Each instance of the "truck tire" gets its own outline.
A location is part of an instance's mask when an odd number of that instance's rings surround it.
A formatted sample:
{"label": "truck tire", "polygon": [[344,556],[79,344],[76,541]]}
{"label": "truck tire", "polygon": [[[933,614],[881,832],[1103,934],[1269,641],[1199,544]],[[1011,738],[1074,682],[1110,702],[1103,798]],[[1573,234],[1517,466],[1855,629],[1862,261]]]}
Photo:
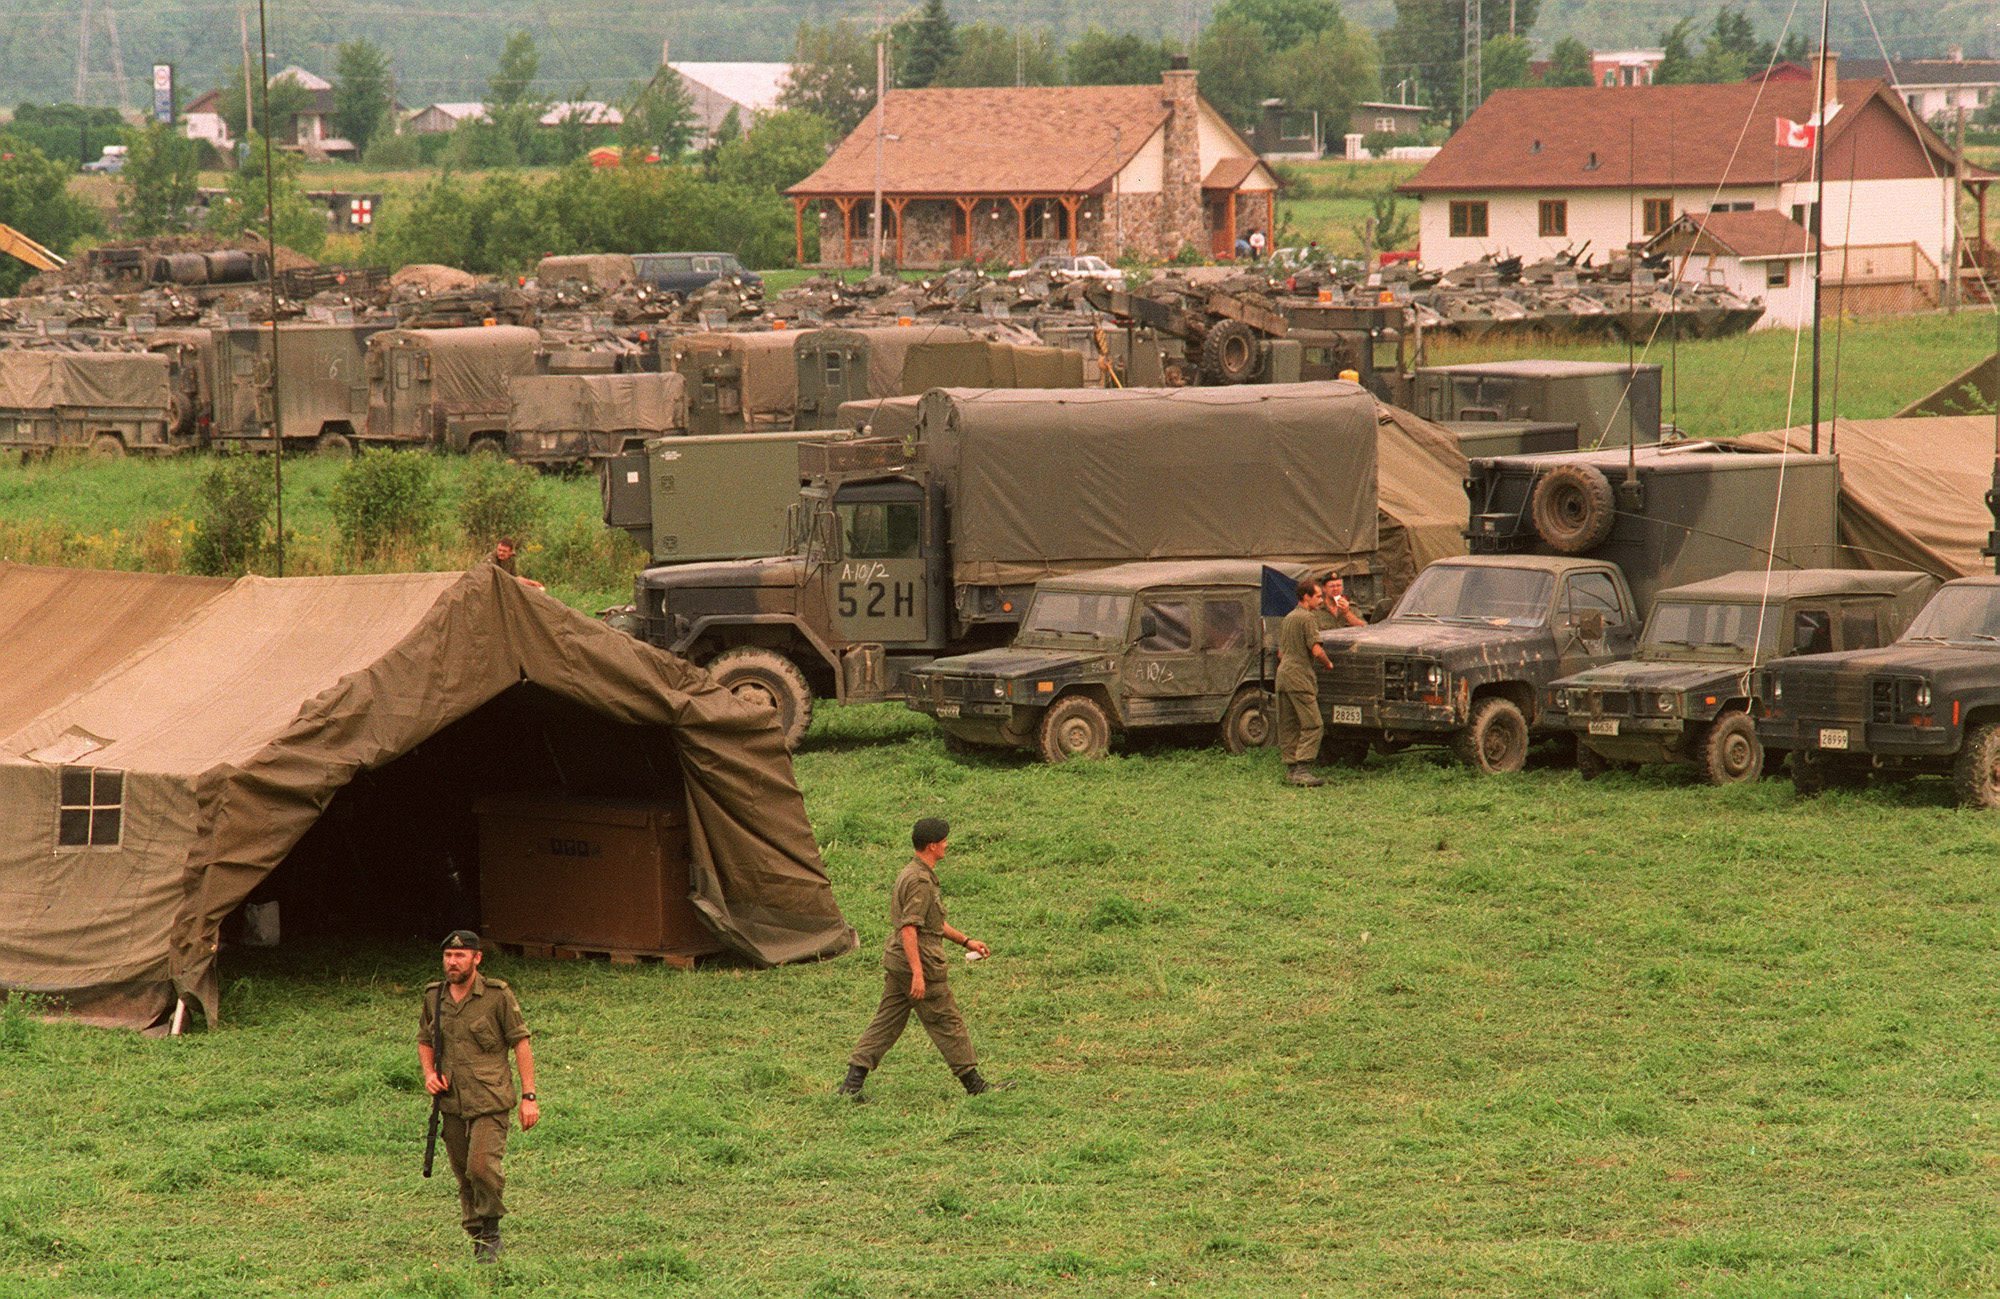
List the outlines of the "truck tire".
{"label": "truck tire", "polygon": [[1757,781],[1761,776],[1764,764],[1764,752],[1756,736],[1754,723],[1746,712],[1732,711],[1724,714],[1708,727],[1699,750],[1702,774],[1707,783],[1717,786]]}
{"label": "truck tire", "polygon": [[2000,723],[1988,722],[1971,728],[1953,765],[1953,785],[1960,806],[1982,810],[2000,807]]}
{"label": "truck tire", "polygon": [[1244,321],[1224,320],[1210,327],[1202,341],[1201,366],[1203,375],[1213,384],[1240,384],[1250,382],[1259,368],[1260,348],[1256,333]]}
{"label": "truck tire", "polygon": [[1108,754],[1111,736],[1111,722],[1103,707],[1087,695],[1069,695],[1060,699],[1045,712],[1038,733],[1038,751],[1045,762],[1057,764],[1073,758],[1102,758]]}
{"label": "truck tire", "polygon": [[1857,789],[1865,787],[1868,777],[1867,768],[1854,766],[1843,760],[1830,758],[1815,750],[1802,749],[1793,751],[1790,758],[1790,765],[1795,791],[1800,797],[1815,797],[1829,789]]}
{"label": "truck tire", "polygon": [[787,750],[797,750],[811,724],[814,697],[802,672],[793,661],[777,651],[759,647],[742,647],[719,654],[706,666],[712,677],[735,696],[776,709]]}
{"label": "truck tire", "polygon": [[331,458],[352,458],[355,453],[354,442],[350,436],[336,431],[330,431],[319,434],[314,443],[314,453]]}
{"label": "truck tire", "polygon": [[1524,768],[1528,746],[1528,726],[1520,708],[1508,699],[1497,695],[1484,697],[1474,704],[1466,727],[1454,736],[1451,749],[1461,762],[1482,774],[1500,774],[1518,772]]}
{"label": "truck tire", "polygon": [[1541,476],[1532,493],[1531,514],[1535,531],[1547,545],[1561,554],[1582,555],[1594,550],[1609,537],[1615,522],[1615,499],[1612,488],[1604,473],[1593,465],[1567,464],[1555,467]]}
{"label": "truck tire", "polygon": [[1252,749],[1264,747],[1272,741],[1272,717],[1270,696],[1258,686],[1242,687],[1231,700],[1219,724],[1219,739],[1225,750],[1232,755],[1240,755]]}
{"label": "truck tire", "polygon": [[121,459],[126,453],[125,443],[117,436],[109,433],[100,433],[94,437],[90,445],[91,455],[104,459]]}
{"label": "truck tire", "polygon": [[505,439],[500,435],[489,433],[475,436],[468,444],[467,455],[480,456],[505,457]]}

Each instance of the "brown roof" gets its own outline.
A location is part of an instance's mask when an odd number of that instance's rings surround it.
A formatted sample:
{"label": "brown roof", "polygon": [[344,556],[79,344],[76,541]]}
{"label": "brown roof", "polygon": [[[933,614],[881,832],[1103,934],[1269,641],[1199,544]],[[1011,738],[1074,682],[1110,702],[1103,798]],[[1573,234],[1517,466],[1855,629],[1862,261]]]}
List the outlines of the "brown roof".
{"label": "brown roof", "polygon": [[[891,90],[883,100],[882,175],[886,192],[899,195],[997,194],[1070,194],[1100,191],[1166,121],[1168,112],[1160,84],[1137,86],[934,88]],[[872,194],[876,180],[876,116],[872,111],[819,169],[786,192],[798,196]]]}
{"label": "brown roof", "polygon": [[1809,232],[1784,214],[1771,208],[1744,212],[1685,213],[1650,242],[1649,247],[1668,241],[1677,234],[1695,233],[1695,250],[1747,258],[1772,258],[1802,256],[1814,250],[1814,240]]}
{"label": "brown roof", "polygon": [[[1510,89],[1494,93],[1418,174],[1399,188],[1411,193],[1462,190],[1617,188],[1675,185],[1762,185],[1804,178],[1813,151],[1775,146],[1776,119],[1805,123],[1812,114],[1813,85],[1774,81],[1761,85],[1753,83]],[[1829,149],[1860,116],[1861,107],[1878,95],[1947,164],[1950,150],[1926,127],[1911,122],[1902,102],[1881,83],[1841,81],[1837,96],[1844,107],[1835,115],[1827,141]]]}
{"label": "brown roof", "polygon": [[1252,155],[1226,157],[1218,160],[1202,183],[1202,188],[1214,190],[1234,190],[1259,167],[1259,159]]}
{"label": "brown roof", "polygon": [[222,93],[220,89],[211,89],[184,105],[181,111],[185,113],[199,113],[216,112]]}

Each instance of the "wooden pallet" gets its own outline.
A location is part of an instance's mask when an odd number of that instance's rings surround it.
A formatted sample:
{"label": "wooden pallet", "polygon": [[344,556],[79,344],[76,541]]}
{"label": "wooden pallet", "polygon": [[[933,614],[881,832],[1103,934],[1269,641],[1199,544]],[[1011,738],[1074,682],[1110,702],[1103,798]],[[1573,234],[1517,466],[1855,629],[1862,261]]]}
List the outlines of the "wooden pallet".
{"label": "wooden pallet", "polygon": [[525,958],[566,961],[581,960],[601,960],[613,965],[663,964],[677,970],[693,970],[699,957],[687,954],[595,947],[576,945],[526,942],[499,942],[494,945],[508,954]]}

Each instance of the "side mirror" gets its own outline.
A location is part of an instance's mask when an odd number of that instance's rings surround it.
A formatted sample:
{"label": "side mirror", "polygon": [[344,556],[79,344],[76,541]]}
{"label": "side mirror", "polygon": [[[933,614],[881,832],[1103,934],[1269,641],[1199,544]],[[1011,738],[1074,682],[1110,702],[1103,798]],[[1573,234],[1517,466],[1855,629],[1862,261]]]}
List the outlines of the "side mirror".
{"label": "side mirror", "polygon": [[1578,615],[1577,624],[1579,634],[1586,640],[1599,640],[1604,637],[1606,629],[1604,612],[1597,610],[1587,610]]}
{"label": "side mirror", "polygon": [[1139,624],[1139,632],[1141,640],[1155,638],[1160,631],[1157,616],[1149,612],[1141,612]]}

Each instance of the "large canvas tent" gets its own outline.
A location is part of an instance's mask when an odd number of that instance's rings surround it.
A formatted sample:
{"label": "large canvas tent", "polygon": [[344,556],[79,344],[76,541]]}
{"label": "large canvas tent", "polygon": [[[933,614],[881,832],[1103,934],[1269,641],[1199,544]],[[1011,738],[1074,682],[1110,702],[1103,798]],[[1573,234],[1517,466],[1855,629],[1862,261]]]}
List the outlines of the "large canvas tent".
{"label": "large canvas tent", "polygon": [[573,611],[488,564],[465,573],[222,581],[0,565],[0,652],[19,669],[0,688],[0,988],[52,994],[79,1016],[140,1028],[160,1022],[180,994],[217,1022],[221,926],[359,784],[399,803],[389,832],[348,848],[341,860],[374,872],[367,881],[330,877],[327,895],[378,914],[434,886],[418,875],[430,823],[469,819],[473,798],[518,792],[613,796],[649,792],[682,800],[688,824],[694,906],[730,949],[758,965],[824,957],[853,949],[857,940],[835,906],[773,715],[722,690],[702,671]]}

